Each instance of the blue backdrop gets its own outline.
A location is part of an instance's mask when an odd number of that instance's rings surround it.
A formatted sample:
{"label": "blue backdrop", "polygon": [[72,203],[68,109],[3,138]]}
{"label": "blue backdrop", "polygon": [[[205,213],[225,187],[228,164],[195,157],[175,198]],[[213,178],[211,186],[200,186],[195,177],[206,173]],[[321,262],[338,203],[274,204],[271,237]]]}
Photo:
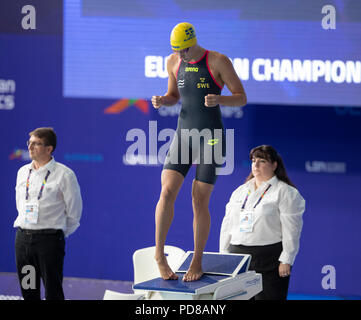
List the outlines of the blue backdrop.
{"label": "blue backdrop", "polygon": [[[17,169],[29,161],[26,145],[29,131],[41,126],[51,126],[56,130],[59,142],[54,155],[56,160],[75,170],[82,192],[84,207],[80,228],[67,241],[64,276],[121,280],[133,280],[132,255],[136,249],[154,245],[154,211],[160,192],[161,164],[151,164],[151,154],[148,146],[143,158],[145,163],[131,163],[124,158],[128,149],[135,141],[127,141],[127,133],[132,129],[142,130],[147,143],[154,138],[149,132],[156,125],[156,132],[169,128],[176,129],[178,107],[154,110],[149,101],[150,97],[139,96],[97,97],[73,97],[64,95],[65,80],[63,7],[59,1],[2,1],[0,8],[0,120],[1,148],[0,166],[2,170],[0,186],[0,272],[15,272],[14,242],[15,230],[12,226],[17,214],[15,204],[15,185]],[[282,154],[290,177],[306,200],[306,208],[300,248],[291,277],[290,292],[330,295],[361,295],[361,252],[360,248],[361,198],[361,112],[359,98],[358,104],[318,106],[310,104],[306,106],[249,104],[243,108],[223,108],[223,118],[226,129],[234,129],[234,170],[232,174],[219,177],[210,203],[212,223],[206,251],[218,251],[219,232],[226,205],[233,190],[243,182],[250,170],[249,149],[262,144],[271,144]],[[186,178],[176,203],[174,220],[166,243],[188,250],[193,250],[191,191],[191,184],[195,174],[193,169]],[[21,7],[32,3],[36,9],[37,23],[35,30],[24,30],[21,26]],[[321,271],[327,264],[336,268],[336,289],[324,290],[321,283],[325,275]],[[166,91],[166,79],[162,79],[155,94]],[[158,141],[157,150],[166,142]],[[360,94],[360,84],[355,85],[358,91],[352,91]],[[168,37],[158,40],[167,44]],[[249,82],[243,81],[246,92]],[[173,20],[179,20],[174,12]],[[125,88],[129,84],[123,79]]]}

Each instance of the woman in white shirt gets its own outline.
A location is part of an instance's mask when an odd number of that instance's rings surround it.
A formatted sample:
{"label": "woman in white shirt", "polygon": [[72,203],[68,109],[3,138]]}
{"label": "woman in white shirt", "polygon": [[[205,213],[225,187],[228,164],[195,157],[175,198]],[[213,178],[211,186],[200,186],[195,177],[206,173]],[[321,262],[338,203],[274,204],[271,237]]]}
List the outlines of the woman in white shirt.
{"label": "woman in white shirt", "polygon": [[305,209],[305,201],[288,177],[282,158],[272,146],[262,145],[251,150],[250,157],[252,164],[252,171],[243,184],[234,191],[226,207],[226,213],[222,223],[220,238],[220,252],[251,254],[252,258],[249,269],[262,274],[263,282],[263,291],[255,296],[255,300],[286,300],[291,269],[299,248],[299,241],[303,223],[302,216]]}

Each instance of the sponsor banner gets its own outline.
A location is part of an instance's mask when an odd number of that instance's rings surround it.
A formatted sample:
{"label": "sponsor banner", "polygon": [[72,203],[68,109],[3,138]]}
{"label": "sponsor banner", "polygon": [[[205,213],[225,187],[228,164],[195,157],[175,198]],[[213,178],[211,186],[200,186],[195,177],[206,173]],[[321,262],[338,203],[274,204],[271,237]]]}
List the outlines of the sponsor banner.
{"label": "sponsor banner", "polygon": [[0,79],[0,110],[11,110],[15,108],[15,98],[16,84],[15,80],[9,79]]}

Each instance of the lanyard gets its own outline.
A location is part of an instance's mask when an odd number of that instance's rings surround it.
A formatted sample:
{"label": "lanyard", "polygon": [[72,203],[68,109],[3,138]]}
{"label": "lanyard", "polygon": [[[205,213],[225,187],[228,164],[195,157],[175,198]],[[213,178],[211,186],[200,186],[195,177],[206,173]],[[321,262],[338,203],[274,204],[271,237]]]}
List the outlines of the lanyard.
{"label": "lanyard", "polygon": [[[269,189],[270,189],[271,185],[270,183],[269,185],[260,197],[259,199],[253,208],[255,209],[258,204],[259,204],[266,193]],[[247,202],[249,196],[251,192],[249,191],[251,190],[249,190],[243,204],[241,209],[243,210],[244,209]]]}
{"label": "lanyard", "polygon": [[[46,175],[44,179],[41,187],[39,192],[38,199],[39,200],[41,199],[43,191],[44,188],[48,178],[50,174],[50,171],[48,170]],[[30,199],[29,198],[29,181],[32,170],[31,168],[29,171],[28,179],[27,177],[26,190],[26,200]]]}

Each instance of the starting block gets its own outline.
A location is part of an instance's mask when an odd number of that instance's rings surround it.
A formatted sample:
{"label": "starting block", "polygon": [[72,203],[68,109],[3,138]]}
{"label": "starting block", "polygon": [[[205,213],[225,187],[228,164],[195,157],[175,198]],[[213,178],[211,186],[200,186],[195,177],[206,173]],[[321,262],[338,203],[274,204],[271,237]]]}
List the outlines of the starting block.
{"label": "starting block", "polygon": [[194,251],[187,251],[175,272],[178,276],[178,280],[164,280],[160,277],[133,285],[133,290],[143,290],[147,292],[146,299],[179,300],[248,300],[257,294],[262,291],[262,275],[248,270],[251,259],[251,256],[246,254],[238,254],[207,252],[203,252],[202,267],[204,274],[198,281],[187,282],[181,281],[189,267],[193,256]]}

